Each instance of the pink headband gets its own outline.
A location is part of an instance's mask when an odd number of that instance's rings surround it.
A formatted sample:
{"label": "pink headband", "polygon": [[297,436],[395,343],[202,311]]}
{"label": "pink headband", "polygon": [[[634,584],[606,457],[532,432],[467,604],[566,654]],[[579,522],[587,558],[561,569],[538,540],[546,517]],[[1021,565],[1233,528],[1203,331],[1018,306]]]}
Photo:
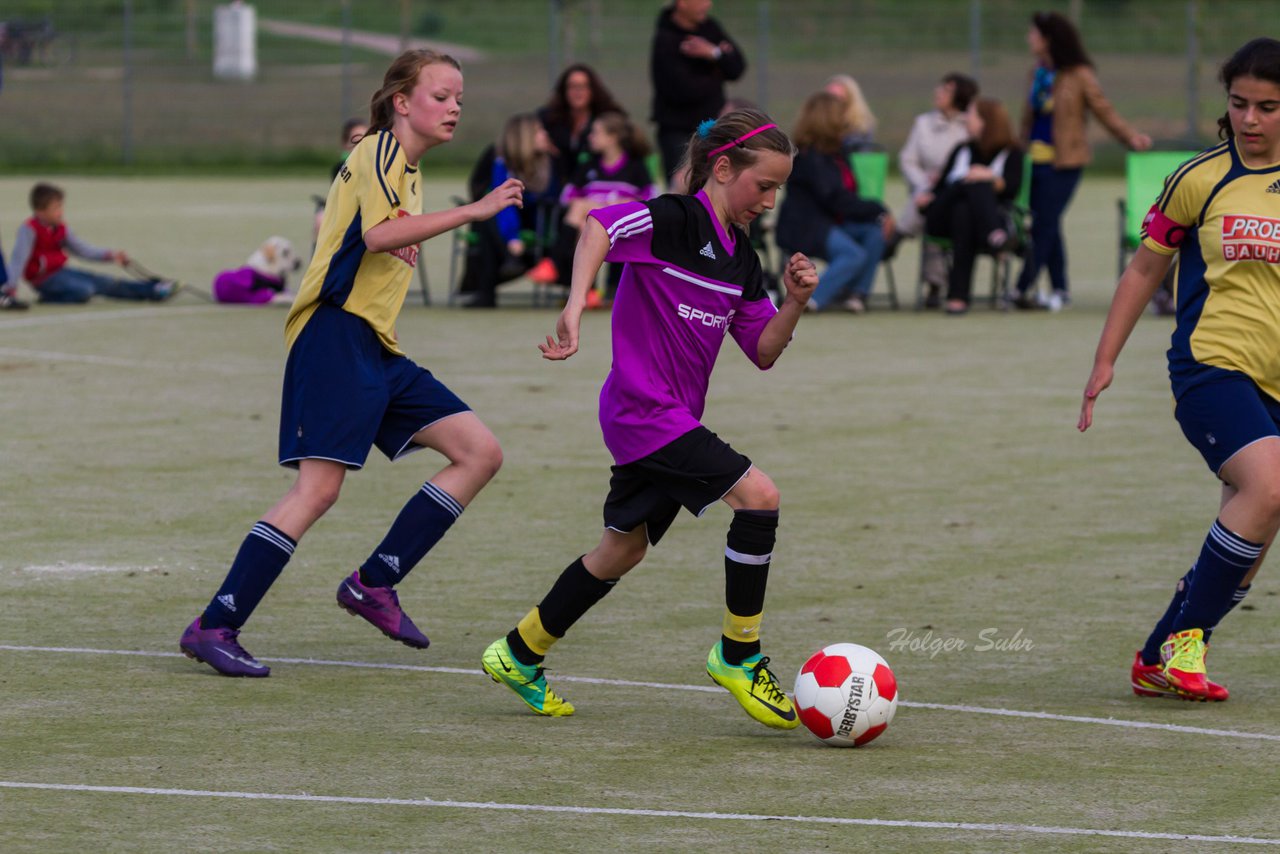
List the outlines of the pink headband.
{"label": "pink headband", "polygon": [[742,144],[746,140],[760,133],[778,127],[773,123],[768,123],[757,128],[732,141],[713,150],[707,156],[709,160],[718,154],[734,146]]}

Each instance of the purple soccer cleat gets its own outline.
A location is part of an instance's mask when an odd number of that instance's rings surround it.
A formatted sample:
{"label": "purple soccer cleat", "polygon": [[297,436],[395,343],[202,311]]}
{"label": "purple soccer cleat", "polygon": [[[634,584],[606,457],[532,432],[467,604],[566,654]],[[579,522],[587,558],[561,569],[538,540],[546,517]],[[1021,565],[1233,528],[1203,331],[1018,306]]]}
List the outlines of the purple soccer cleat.
{"label": "purple soccer cleat", "polygon": [[221,675],[237,677],[268,677],[271,668],[259,662],[238,643],[239,630],[228,628],[203,629],[198,616],[184,632],[180,640],[180,649],[188,657],[209,665]]}
{"label": "purple soccer cleat", "polygon": [[353,615],[361,617],[376,627],[389,637],[415,648],[426,649],[431,642],[401,609],[396,592],[391,587],[367,587],[361,582],[358,570],[340,584],[336,597],[339,605]]}

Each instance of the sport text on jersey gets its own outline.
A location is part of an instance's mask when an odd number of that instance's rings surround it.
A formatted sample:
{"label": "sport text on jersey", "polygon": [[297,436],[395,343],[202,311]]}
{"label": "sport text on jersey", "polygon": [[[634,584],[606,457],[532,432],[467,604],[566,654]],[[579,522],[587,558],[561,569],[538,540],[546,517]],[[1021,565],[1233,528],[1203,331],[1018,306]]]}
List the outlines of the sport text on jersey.
{"label": "sport text on jersey", "polygon": [[731,309],[724,315],[718,315],[681,303],[677,307],[678,315],[682,318],[715,329],[720,329],[726,331],[734,316],[735,311]]}
{"label": "sport text on jersey", "polygon": [[1229,261],[1259,260],[1274,264],[1280,262],[1280,219],[1253,216],[1229,215],[1223,217],[1222,244],[1223,259]]}

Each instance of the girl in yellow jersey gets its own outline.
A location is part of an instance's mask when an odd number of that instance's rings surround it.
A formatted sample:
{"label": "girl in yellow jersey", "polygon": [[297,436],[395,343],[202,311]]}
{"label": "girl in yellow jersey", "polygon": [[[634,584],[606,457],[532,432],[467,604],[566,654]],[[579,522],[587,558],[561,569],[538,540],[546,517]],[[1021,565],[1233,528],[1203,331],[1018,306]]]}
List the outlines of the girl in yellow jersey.
{"label": "girl in yellow jersey", "polygon": [[1222,482],[1221,508],[1195,564],[1178,583],[1172,602],[1132,664],[1131,681],[1135,694],[1215,701],[1227,700],[1227,688],[1207,680],[1204,659],[1211,631],[1245,595],[1280,525],[1280,41],[1261,37],[1245,44],[1222,67],[1220,75],[1228,95],[1228,112],[1219,122],[1224,142],[1197,155],[1172,173],[1144,225],[1142,243],[1119,282],[1085,390],[1078,428],[1089,429],[1097,396],[1110,385],[1119,353],[1176,255],[1179,260],[1176,286],[1177,322],[1168,354],[1176,417],[1184,433]]}
{"label": "girl in yellow jersey", "polygon": [[286,564],[300,538],[336,501],[347,470],[361,469],[373,445],[393,460],[424,447],[438,451],[449,462],[416,492],[364,564],[338,586],[337,603],[406,645],[424,649],[430,642],[400,608],[394,587],[429,551],[501,465],[501,450],[495,437],[468,407],[426,370],[407,359],[397,343],[395,323],[413,275],[419,243],[461,225],[490,218],[511,205],[521,206],[523,184],[510,179],[473,204],[422,214],[419,161],[428,149],[451,140],[461,113],[463,78],[456,59],[427,50],[412,50],[394,60],[372,100],[369,129],[338,172],[328,195],[314,256],[286,322],[287,357],[280,431],[280,463],[299,471],[293,487],[252,528],[217,594],[181,637],[180,649],[226,676],[266,676],[270,671],[239,645],[238,632]]}

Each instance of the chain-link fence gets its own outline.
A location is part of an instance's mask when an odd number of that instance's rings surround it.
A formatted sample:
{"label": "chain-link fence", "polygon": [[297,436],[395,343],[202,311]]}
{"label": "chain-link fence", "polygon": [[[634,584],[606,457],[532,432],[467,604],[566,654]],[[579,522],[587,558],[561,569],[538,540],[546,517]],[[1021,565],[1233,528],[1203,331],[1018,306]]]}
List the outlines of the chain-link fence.
{"label": "chain-link fence", "polygon": [[[214,76],[215,21],[221,5],[210,0],[5,0],[1,1],[0,168],[11,171],[35,168],[111,169],[128,164],[251,164],[326,163],[333,158],[343,118],[364,114],[391,56],[408,44],[431,43],[462,59],[466,76],[466,110],[455,142],[431,156],[465,164],[493,136],[508,115],[543,104],[558,70],[572,60],[591,62],[633,116],[649,116],[648,51],[660,0],[261,0],[253,5],[256,67],[237,80]],[[720,0],[712,13],[742,46],[749,68],[729,93],[756,101],[789,126],[802,99],[836,72],[858,78],[880,122],[876,137],[889,151],[899,147],[914,115],[928,108],[932,85],[947,70],[972,72],[987,93],[1004,99],[1018,114],[1031,62],[1025,41],[1031,13],[1042,8],[1060,10],[1077,20],[1108,95],[1126,119],[1165,144],[1208,143],[1224,104],[1215,76],[1218,64],[1244,40],[1274,28],[1280,6],[1275,0]],[[1094,123],[1103,161],[1116,153]]]}

